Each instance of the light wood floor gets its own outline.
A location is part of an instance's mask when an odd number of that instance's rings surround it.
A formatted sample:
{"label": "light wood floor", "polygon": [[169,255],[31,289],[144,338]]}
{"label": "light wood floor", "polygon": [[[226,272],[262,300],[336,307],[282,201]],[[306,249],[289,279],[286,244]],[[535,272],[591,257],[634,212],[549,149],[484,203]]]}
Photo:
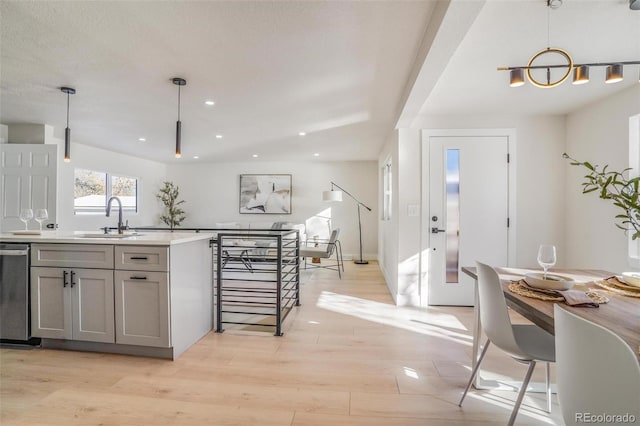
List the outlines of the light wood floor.
{"label": "light wood floor", "polygon": [[[404,308],[394,306],[376,262],[363,267],[347,262],[347,272],[341,281],[332,270],[314,270],[302,285],[302,305],[287,318],[284,336],[246,334],[230,331],[220,334],[210,333],[176,361],[114,355],[48,350],[0,350],[0,424],[5,425],[44,424],[67,425],[153,425],[170,424],[199,425],[374,425],[472,425],[506,424],[516,395],[509,391],[471,391],[462,409],[457,404],[470,370],[472,310],[468,308]],[[538,395],[527,397],[516,424],[561,424],[559,408],[555,400],[551,416],[544,412],[544,396]],[[484,370],[485,377],[520,380],[526,368],[490,347]],[[541,366],[535,380],[543,378]]]}

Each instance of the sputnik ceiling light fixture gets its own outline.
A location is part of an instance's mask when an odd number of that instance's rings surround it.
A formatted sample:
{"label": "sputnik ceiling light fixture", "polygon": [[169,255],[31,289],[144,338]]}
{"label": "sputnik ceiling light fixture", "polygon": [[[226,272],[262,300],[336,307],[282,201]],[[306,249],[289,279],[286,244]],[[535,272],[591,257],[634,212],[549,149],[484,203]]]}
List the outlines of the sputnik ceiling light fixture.
{"label": "sputnik ceiling light fixture", "polygon": [[176,77],[172,79],[172,83],[178,86],[178,115],[176,125],[176,140],[175,157],[180,159],[181,155],[181,124],[180,115],[181,99],[180,94],[181,96],[181,90],[180,92],[181,87],[186,85],[186,79]]}
{"label": "sputnik ceiling light fixture", "polygon": [[65,145],[64,162],[71,162],[70,155],[70,140],[71,130],[69,127],[69,109],[70,95],[77,93],[74,88],[66,87],[61,87],[60,89],[63,93],[67,94],[67,112],[66,119],[67,117],[65,132]]}
{"label": "sputnik ceiling light fixture", "polygon": [[[640,65],[640,61],[620,61],[587,63],[575,64],[570,54],[564,49],[548,47],[533,55],[526,66],[498,67],[498,71],[510,71],[510,87],[518,87],[525,84],[525,72],[530,83],[537,87],[544,88],[550,88],[558,86],[568,79],[573,70],[573,85],[589,83],[589,67],[606,67],[606,83],[615,83],[623,80],[623,65]],[[562,4],[562,0],[546,0],[548,10],[547,29],[547,45],[550,46],[549,39],[549,10],[559,8]],[[541,65],[535,62],[544,56],[556,59],[556,63]],[[544,77],[534,77],[532,70],[546,70]],[[640,0],[630,0],[630,9],[635,10],[633,6],[635,1],[640,2]],[[560,73],[552,72],[560,69]]]}

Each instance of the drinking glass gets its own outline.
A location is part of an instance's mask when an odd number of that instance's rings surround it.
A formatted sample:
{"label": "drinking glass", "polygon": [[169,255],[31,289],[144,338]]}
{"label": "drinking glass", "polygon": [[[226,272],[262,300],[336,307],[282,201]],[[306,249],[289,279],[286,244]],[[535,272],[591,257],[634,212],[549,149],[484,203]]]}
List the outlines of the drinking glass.
{"label": "drinking glass", "polygon": [[546,279],[547,277],[547,270],[556,264],[556,247],[552,245],[540,245],[538,252],[537,260],[539,265],[544,269],[544,273],[543,278]]}
{"label": "drinking glass", "polygon": [[35,212],[35,220],[39,223],[40,227],[40,231],[42,232],[42,230],[43,222],[47,220],[48,218],[48,213],[47,209],[37,209]]}
{"label": "drinking glass", "polygon": [[31,209],[22,209],[20,213],[19,218],[25,225],[25,231],[28,230],[28,221],[32,219],[34,217],[33,210]]}

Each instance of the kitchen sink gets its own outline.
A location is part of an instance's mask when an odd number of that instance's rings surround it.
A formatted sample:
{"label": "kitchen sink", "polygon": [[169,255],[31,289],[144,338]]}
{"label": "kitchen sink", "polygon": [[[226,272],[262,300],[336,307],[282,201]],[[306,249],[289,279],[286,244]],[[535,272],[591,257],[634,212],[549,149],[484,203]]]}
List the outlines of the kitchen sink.
{"label": "kitchen sink", "polygon": [[75,236],[79,238],[93,238],[116,239],[122,239],[126,238],[140,236],[144,234],[136,233],[127,233],[121,234],[113,233],[115,234],[94,233],[89,234],[80,234]]}

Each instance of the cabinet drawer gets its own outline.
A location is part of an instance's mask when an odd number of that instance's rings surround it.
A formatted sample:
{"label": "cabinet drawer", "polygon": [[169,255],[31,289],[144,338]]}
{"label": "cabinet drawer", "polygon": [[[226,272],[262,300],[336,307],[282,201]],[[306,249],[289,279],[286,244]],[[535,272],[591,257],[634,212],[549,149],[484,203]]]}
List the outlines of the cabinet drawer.
{"label": "cabinet drawer", "polygon": [[122,270],[155,271],[168,271],[168,247],[138,246],[115,246],[115,269]]}
{"label": "cabinet drawer", "polygon": [[76,244],[33,244],[31,252],[31,266],[38,266],[74,268],[113,269],[114,265],[114,250],[112,245]]}

